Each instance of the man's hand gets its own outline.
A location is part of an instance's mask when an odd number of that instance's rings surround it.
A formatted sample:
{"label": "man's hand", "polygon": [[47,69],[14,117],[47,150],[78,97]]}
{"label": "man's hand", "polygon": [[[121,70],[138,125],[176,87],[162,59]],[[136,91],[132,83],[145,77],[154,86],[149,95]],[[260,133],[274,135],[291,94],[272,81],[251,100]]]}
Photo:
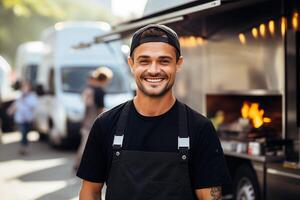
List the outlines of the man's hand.
{"label": "man's hand", "polygon": [[222,198],[222,192],[221,187],[210,187],[212,188],[197,189],[196,191],[196,195],[198,199],[199,200],[221,200]]}
{"label": "man's hand", "polygon": [[101,200],[101,192],[103,185],[103,183],[97,183],[91,182],[84,180],[83,179],[79,196],[79,200]]}

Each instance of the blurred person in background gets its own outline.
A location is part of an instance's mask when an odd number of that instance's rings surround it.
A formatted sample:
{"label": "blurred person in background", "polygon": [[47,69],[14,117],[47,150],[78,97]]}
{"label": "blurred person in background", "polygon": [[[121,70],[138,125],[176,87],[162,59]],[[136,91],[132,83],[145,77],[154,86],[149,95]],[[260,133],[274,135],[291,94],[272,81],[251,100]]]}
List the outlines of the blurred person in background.
{"label": "blurred person in background", "polygon": [[77,152],[74,168],[76,171],[80,163],[81,159],[90,130],[94,121],[100,113],[101,114],[104,110],[105,106],[104,104],[105,88],[113,76],[113,72],[109,68],[105,67],[100,67],[90,73],[92,74],[88,78],[86,86],[87,87],[83,90],[82,95],[83,101],[85,105],[85,113],[80,132],[81,134],[81,140],[80,145]]}
{"label": "blurred person in background", "polygon": [[30,82],[26,81],[22,81],[21,86],[21,96],[9,107],[7,111],[9,115],[14,115],[14,120],[17,125],[19,130],[21,133],[22,137],[21,142],[21,146],[18,152],[22,155],[26,155],[28,152],[28,140],[27,136],[30,131],[32,128],[34,117],[34,112],[36,105],[37,107],[38,100],[36,95],[32,90],[32,86]]}

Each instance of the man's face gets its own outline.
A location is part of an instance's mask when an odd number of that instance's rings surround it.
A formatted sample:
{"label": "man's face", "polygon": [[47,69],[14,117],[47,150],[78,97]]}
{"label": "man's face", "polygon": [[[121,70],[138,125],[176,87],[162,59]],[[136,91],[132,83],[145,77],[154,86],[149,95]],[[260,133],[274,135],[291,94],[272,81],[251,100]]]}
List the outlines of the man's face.
{"label": "man's face", "polygon": [[103,80],[101,81],[93,78],[89,78],[87,81],[87,84],[94,87],[99,87],[103,88],[106,87],[109,82],[109,80]]}
{"label": "man's face", "polygon": [[21,87],[21,91],[24,93],[26,93],[30,92],[31,88],[30,83],[26,82],[23,82]]}
{"label": "man's face", "polygon": [[181,56],[176,63],[176,55],[175,48],[167,43],[161,42],[147,42],[149,43],[144,43],[137,47],[134,51],[133,58],[129,58],[128,62],[131,68],[132,72],[135,77],[136,83],[138,87],[138,92],[141,92],[145,95],[151,97],[161,97],[170,92],[174,84],[176,74],[179,70],[183,61]]}

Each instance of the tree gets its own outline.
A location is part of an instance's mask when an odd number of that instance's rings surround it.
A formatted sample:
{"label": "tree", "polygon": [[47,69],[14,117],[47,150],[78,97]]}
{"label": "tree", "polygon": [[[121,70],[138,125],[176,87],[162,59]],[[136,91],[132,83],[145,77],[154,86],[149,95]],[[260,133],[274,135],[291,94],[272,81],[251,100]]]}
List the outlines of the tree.
{"label": "tree", "polygon": [[40,39],[40,35],[43,30],[59,21],[68,20],[97,20],[111,22],[112,18],[102,7],[97,4],[92,4],[87,1],[61,0],[42,0],[44,1],[36,0],[0,0],[0,55],[4,56],[12,65],[14,60],[17,47],[22,43],[27,41],[38,40]]}

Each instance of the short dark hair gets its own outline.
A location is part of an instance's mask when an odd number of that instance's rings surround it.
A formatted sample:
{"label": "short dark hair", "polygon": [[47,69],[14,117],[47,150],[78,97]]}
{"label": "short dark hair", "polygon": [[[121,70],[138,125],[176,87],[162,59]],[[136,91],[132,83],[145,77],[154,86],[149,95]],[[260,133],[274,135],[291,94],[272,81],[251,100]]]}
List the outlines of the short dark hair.
{"label": "short dark hair", "polygon": [[142,32],[140,40],[141,39],[148,37],[155,37],[155,36],[159,37],[163,37],[168,38],[168,37],[165,32],[160,29],[154,27],[150,28],[146,30],[143,32]]}

